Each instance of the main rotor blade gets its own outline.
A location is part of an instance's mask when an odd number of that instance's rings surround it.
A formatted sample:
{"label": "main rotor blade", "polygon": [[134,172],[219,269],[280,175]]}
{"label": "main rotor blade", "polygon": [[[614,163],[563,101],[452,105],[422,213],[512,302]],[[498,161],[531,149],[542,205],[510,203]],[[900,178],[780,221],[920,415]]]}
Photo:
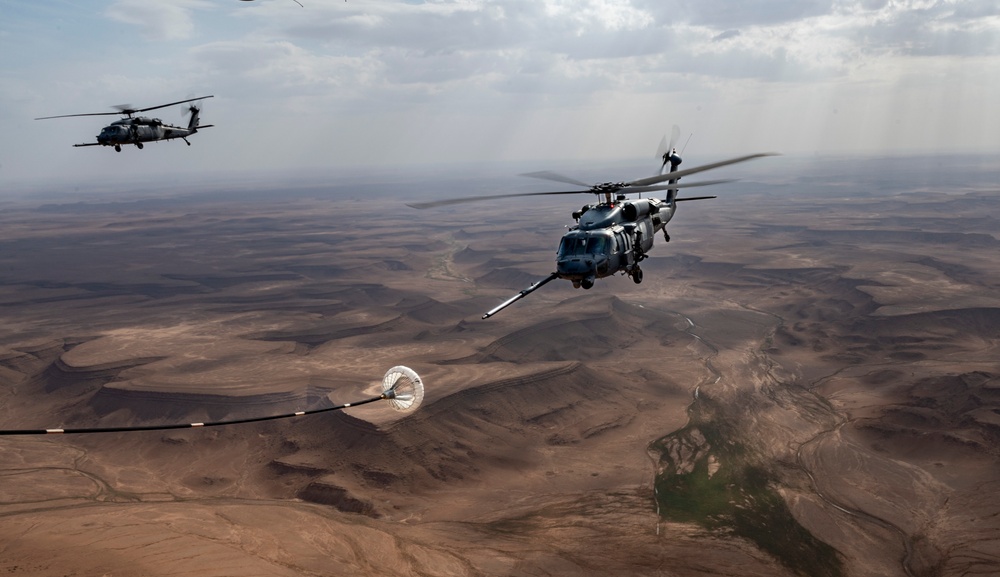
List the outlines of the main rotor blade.
{"label": "main rotor blade", "polygon": [[184,100],[141,109],[134,110],[131,112],[143,112],[162,108],[194,101],[201,100],[214,97],[213,95],[191,98]]}
{"label": "main rotor blade", "polygon": [[728,183],[737,181],[739,179],[720,179],[716,180],[680,183],[652,186],[630,187],[622,189],[621,192],[628,194],[637,193],[658,191],[685,188],[705,186]]}
{"label": "main rotor blade", "polygon": [[116,108],[120,108],[118,112],[89,113],[61,115],[35,118],[35,120],[49,119],[69,117],[91,116],[114,115],[129,115],[140,112],[148,111],[175,105],[214,97],[213,94],[208,96],[198,97],[162,105],[140,109],[133,109],[126,107],[129,105],[117,105]]}
{"label": "main rotor blade", "polygon": [[457,204],[499,199],[504,198],[533,196],[577,194],[586,193],[593,193],[593,191],[587,190],[575,190],[573,191],[554,191],[523,193],[513,193],[483,196],[453,198],[419,203],[407,203],[408,207],[419,209],[431,208],[451,204]]}
{"label": "main rotor blade", "polygon": [[[583,194],[603,194],[603,191],[597,191],[589,190],[557,191],[551,191],[520,193],[512,193],[482,196],[456,198],[418,203],[406,203],[410,208],[424,209],[447,205],[500,199],[505,198],[552,195]],[[703,186],[724,183],[734,181],[731,179],[685,183],[678,183],[665,185],[638,187],[629,187],[621,189],[622,193],[633,193],[648,192],[682,188]]]}
{"label": "main rotor blade", "polygon": [[91,116],[112,115],[120,115],[124,113],[120,112],[104,112],[102,113],[95,113],[73,114],[52,116],[35,118],[35,120],[49,119],[69,117]]}
{"label": "main rotor blade", "polygon": [[538,171],[540,172],[525,173],[518,175],[521,176],[543,179],[581,186],[589,188],[593,185],[550,171]]}
{"label": "main rotor blade", "polygon": [[730,165],[762,157],[779,155],[770,151],[769,153],[757,153],[725,160],[684,170],[681,170],[661,175],[654,176],[636,180],[627,184],[634,186],[644,186],[682,177],[708,170]]}

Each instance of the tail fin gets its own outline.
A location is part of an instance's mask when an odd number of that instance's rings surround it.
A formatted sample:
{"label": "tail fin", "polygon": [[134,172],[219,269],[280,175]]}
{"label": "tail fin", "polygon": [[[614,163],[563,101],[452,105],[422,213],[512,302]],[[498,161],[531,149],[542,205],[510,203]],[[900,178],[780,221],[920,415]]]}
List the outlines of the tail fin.
{"label": "tail fin", "polygon": [[[665,172],[668,162],[670,166],[669,173],[676,172],[682,161],[681,157],[677,153],[676,148],[672,148],[669,152],[663,155],[663,165],[661,168],[661,176]],[[670,204],[674,202],[676,195],[676,189],[668,189],[666,201]],[[676,184],[680,179],[670,179],[667,184]]]}
{"label": "tail fin", "polygon": [[200,121],[200,108],[193,104],[188,108],[188,111],[191,115],[188,126],[188,129],[193,131],[197,129],[199,125]]}

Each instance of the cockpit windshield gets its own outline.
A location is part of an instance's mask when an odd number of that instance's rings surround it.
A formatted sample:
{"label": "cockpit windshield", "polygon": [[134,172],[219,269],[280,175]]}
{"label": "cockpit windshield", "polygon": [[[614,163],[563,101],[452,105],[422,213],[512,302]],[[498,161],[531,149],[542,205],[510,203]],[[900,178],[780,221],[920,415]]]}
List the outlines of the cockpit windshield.
{"label": "cockpit windshield", "polygon": [[594,235],[590,236],[563,236],[558,254],[561,257],[581,256],[586,254],[595,255],[602,255],[607,254],[609,245],[608,238],[602,235]]}
{"label": "cockpit windshield", "polygon": [[578,256],[584,254],[587,240],[585,237],[575,237],[563,236],[558,253],[560,257]]}
{"label": "cockpit windshield", "polygon": [[608,245],[607,238],[603,236],[592,236],[588,239],[586,252],[595,255],[607,253],[607,247]]}

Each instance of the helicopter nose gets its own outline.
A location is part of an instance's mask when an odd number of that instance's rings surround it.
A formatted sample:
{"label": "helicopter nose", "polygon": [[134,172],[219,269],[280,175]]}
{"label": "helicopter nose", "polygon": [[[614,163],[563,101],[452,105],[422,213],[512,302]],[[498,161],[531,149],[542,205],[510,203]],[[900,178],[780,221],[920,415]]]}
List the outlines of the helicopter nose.
{"label": "helicopter nose", "polygon": [[571,259],[565,259],[557,261],[557,272],[564,278],[582,278],[588,276],[592,276],[595,268],[593,259],[587,258],[573,258]]}

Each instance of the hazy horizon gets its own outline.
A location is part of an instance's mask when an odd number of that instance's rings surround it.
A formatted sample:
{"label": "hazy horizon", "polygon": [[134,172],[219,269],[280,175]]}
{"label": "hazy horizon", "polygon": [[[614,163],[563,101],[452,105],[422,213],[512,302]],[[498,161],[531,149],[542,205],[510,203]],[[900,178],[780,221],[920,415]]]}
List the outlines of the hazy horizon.
{"label": "hazy horizon", "polygon": [[[143,175],[125,174],[108,179],[61,177],[9,183],[0,193],[0,202],[85,202],[111,198],[120,201],[165,196],[205,195],[215,193],[265,193],[270,190],[279,195],[330,194],[330,198],[395,199],[401,204],[414,200],[550,190],[574,187],[520,176],[529,171],[550,170],[591,183],[643,177],[655,173],[658,162],[635,158],[597,161],[554,161],[460,162],[381,167],[338,167],[204,172],[192,174],[177,171]],[[720,196],[737,195],[743,190],[797,186],[796,193],[814,194],[801,186],[806,178],[810,187],[817,185],[816,177],[825,178],[828,186],[856,185],[861,193],[887,186],[886,179],[898,174],[901,182],[889,188],[907,188],[917,179],[945,193],[957,174],[967,171],[969,180],[992,184],[1000,170],[1000,158],[989,154],[874,154],[830,155],[783,155],[762,158],[685,179],[691,181],[731,177],[735,182],[704,189]],[[688,168],[720,159],[690,153],[681,168]]]}

